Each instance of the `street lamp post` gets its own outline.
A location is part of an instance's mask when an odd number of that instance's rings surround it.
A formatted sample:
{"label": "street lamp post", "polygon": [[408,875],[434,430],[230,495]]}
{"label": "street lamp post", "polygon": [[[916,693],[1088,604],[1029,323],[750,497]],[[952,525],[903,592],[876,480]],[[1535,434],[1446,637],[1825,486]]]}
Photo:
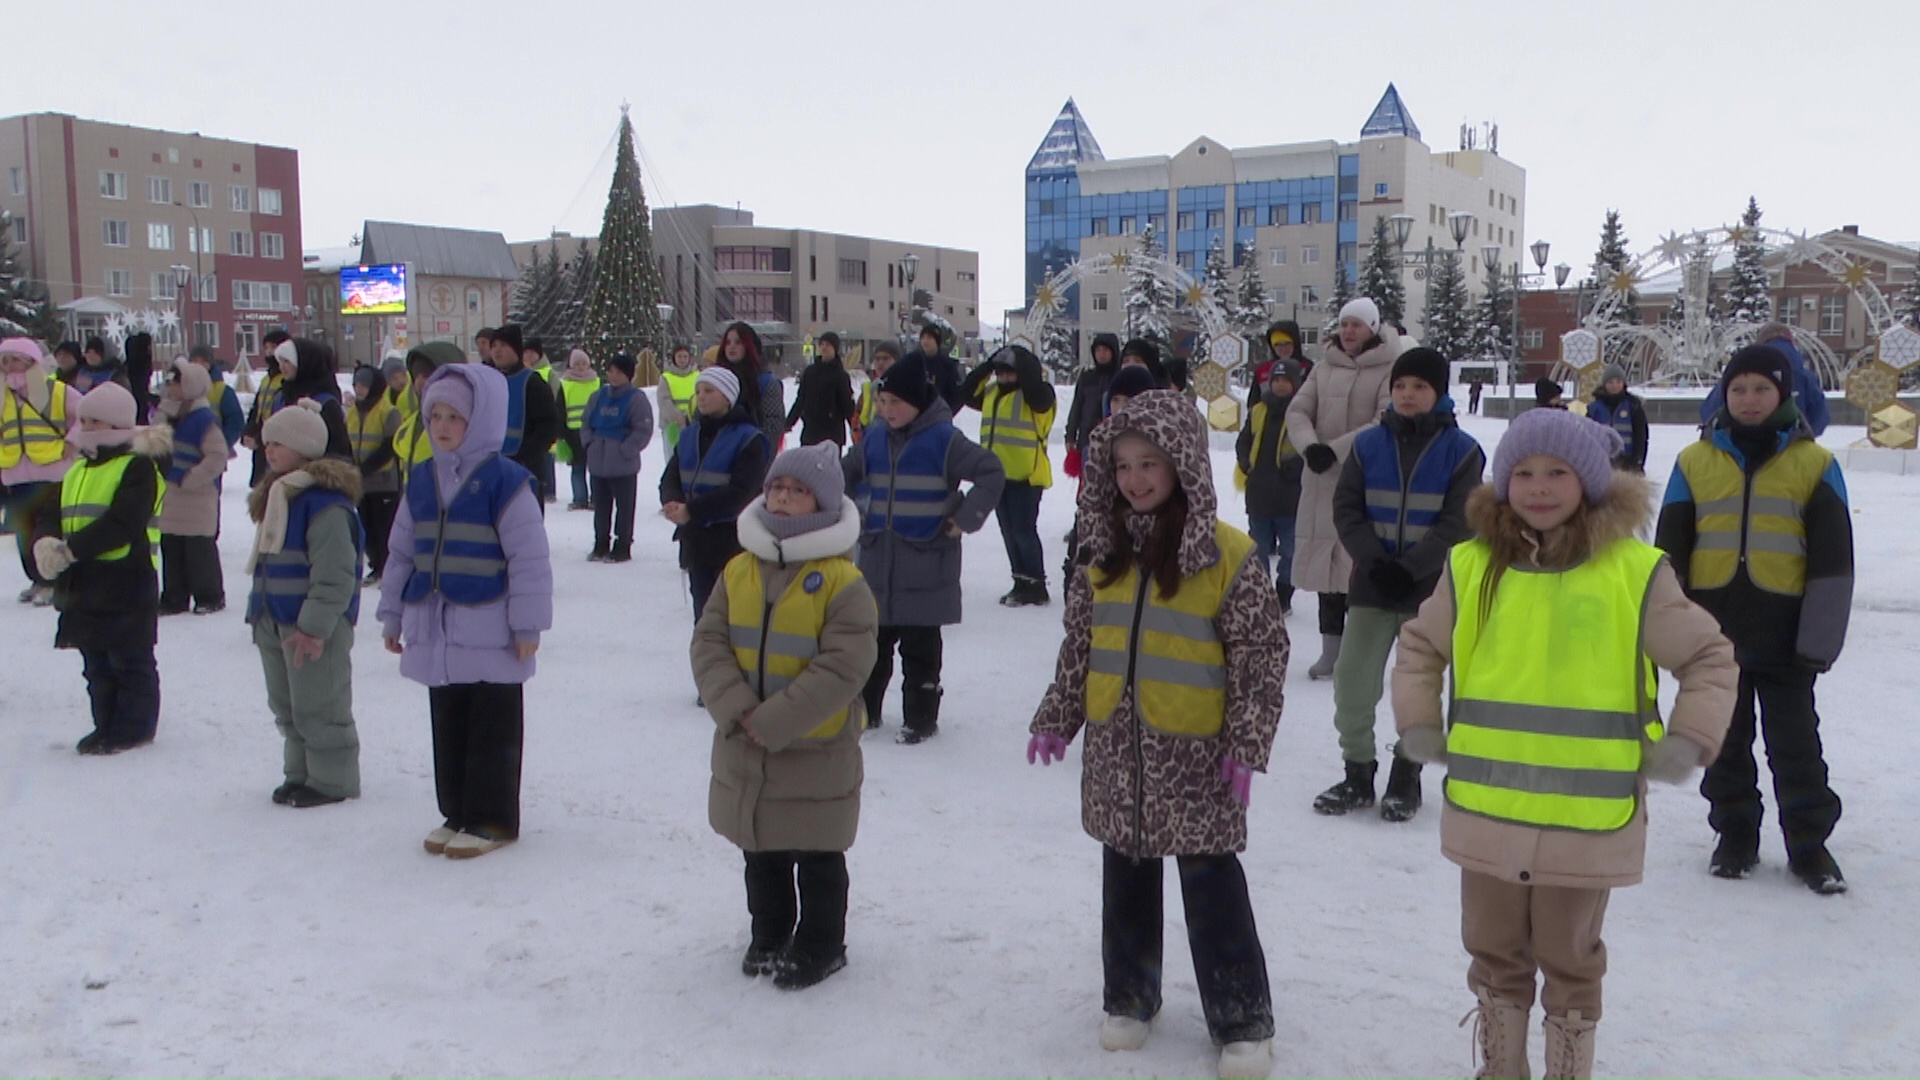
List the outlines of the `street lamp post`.
{"label": "street lamp post", "polygon": [[[202,254],[206,244],[197,215],[197,209],[175,201],[174,206],[188,210],[193,222],[193,232],[189,243],[195,257],[193,271],[194,275],[193,288],[195,302],[193,344],[206,344],[199,340],[199,333],[203,320],[203,306],[204,280],[202,272]],[[176,283],[184,266],[175,267]]]}
{"label": "street lamp post", "polygon": [[[1518,308],[1523,279],[1518,259],[1512,263],[1511,280],[1512,286],[1510,348],[1508,380],[1509,415],[1507,419],[1511,423],[1517,414],[1516,383],[1520,370],[1519,347],[1519,315]],[[1530,246],[1529,250],[1539,272],[1523,277],[1544,279],[1544,273],[1550,250],[1550,243],[1542,238]],[[1497,271],[1502,253],[1500,245],[1489,244],[1482,247],[1482,258]],[[1565,274],[1563,266],[1556,269],[1556,274],[1563,282]]]}
{"label": "street lamp post", "polygon": [[[175,264],[170,268],[175,289],[177,294],[186,288],[193,273],[193,269],[183,264]],[[175,310],[177,315],[185,311],[184,298],[177,296]],[[186,336],[182,335],[181,341],[186,340]]]}
{"label": "street lamp post", "polygon": [[1416,267],[1415,280],[1424,282],[1431,273],[1435,263],[1443,259],[1457,259],[1467,237],[1473,229],[1476,215],[1466,211],[1454,211],[1447,215],[1448,228],[1456,246],[1452,253],[1436,249],[1430,234],[1422,251],[1409,254],[1404,248],[1410,238],[1414,217],[1403,213],[1390,216],[1391,235],[1397,249],[1400,253],[1402,270],[1409,266]]}
{"label": "street lamp post", "polygon": [[919,257],[910,251],[902,257],[901,262],[904,272],[908,298],[901,314],[902,330],[902,338],[911,328],[911,312],[915,300],[914,285]]}

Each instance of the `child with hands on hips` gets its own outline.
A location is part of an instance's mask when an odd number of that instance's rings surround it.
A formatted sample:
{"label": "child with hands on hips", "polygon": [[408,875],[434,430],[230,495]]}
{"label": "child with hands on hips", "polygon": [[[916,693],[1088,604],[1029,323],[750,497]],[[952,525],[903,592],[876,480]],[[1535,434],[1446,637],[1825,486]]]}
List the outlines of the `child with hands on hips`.
{"label": "child with hands on hips", "polygon": [[[1489,482],[1469,496],[1467,515],[1477,538],[1453,547],[1437,587],[1400,633],[1392,689],[1401,750],[1414,761],[1447,764],[1440,836],[1444,855],[1461,867],[1462,938],[1471,959],[1466,982],[1476,996],[1482,1077],[1530,1076],[1525,1040],[1539,972],[1544,974],[1546,1077],[1590,1077],[1607,954],[1600,932],[1612,888],[1639,883],[1645,862],[1647,779],[1679,784],[1715,757],[1729,723],[1737,674],[1731,649],[1712,616],[1689,600],[1662,551],[1635,538],[1652,518],[1651,489],[1644,477],[1611,467],[1623,442],[1614,430],[1567,411],[1540,408],[1516,418],[1496,448]],[[1657,710],[1655,667],[1673,671],[1679,691],[1664,730]]]}
{"label": "child with hands on hips", "polygon": [[1155,390],[1133,397],[1095,430],[1089,442],[1079,500],[1083,561],[1067,584],[1064,638],[1055,675],[1031,725],[1028,760],[1051,764],[1083,726],[1087,733],[1082,780],[1082,827],[1103,845],[1103,1047],[1113,1050],[1140,1048],[1161,1005],[1162,859],[1177,860],[1202,1008],[1224,1077],[1267,1077],[1272,1067],[1273,1018],[1267,970],[1238,853],[1245,848],[1252,773],[1265,769],[1281,710],[1289,644],[1275,590],[1249,536],[1219,520],[1203,423],[1184,393]]}

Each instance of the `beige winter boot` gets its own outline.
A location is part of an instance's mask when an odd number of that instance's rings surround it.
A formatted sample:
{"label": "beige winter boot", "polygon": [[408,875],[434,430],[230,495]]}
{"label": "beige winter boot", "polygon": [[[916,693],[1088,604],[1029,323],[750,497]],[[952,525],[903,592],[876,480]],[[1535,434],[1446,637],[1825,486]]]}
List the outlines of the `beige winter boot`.
{"label": "beige winter boot", "polygon": [[1528,1019],[1529,1010],[1493,997],[1485,990],[1476,993],[1480,1005],[1461,1020],[1462,1027],[1471,1019],[1474,1023],[1474,1036],[1480,1065],[1474,1080],[1532,1080],[1527,1053]]}
{"label": "beige winter boot", "polygon": [[1595,1030],[1598,1022],[1582,1019],[1582,1014],[1575,1009],[1564,1016],[1547,1016],[1545,1020],[1546,1054],[1542,1080],[1591,1080],[1593,1069]]}

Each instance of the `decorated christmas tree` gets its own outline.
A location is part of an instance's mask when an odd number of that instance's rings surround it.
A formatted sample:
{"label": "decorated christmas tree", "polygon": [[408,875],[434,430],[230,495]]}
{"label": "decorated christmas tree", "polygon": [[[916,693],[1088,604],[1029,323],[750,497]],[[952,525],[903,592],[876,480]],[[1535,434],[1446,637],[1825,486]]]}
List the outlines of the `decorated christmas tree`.
{"label": "decorated christmas tree", "polygon": [[1472,355],[1475,346],[1476,320],[1459,252],[1451,252],[1436,262],[1428,277],[1421,339],[1423,344],[1437,351],[1449,361],[1462,359]]}
{"label": "decorated christmas tree", "polygon": [[1749,203],[1733,233],[1734,255],[1729,283],[1725,293],[1725,316],[1732,323],[1760,324],[1771,318],[1772,309],[1767,271],[1763,264],[1765,249],[1758,227],[1761,219],[1761,211],[1754,197],[1750,197]]}
{"label": "decorated christmas tree", "polygon": [[636,155],[631,122],[623,105],[615,168],[599,238],[600,246],[593,264],[581,344],[601,367],[617,352],[638,356],[642,349],[653,349],[658,355],[664,339],[658,306],[662,291],[651,238],[649,214]]}
{"label": "decorated christmas tree", "polygon": [[1405,296],[1400,255],[1392,240],[1389,223],[1384,216],[1376,216],[1370,248],[1360,270],[1359,292],[1375,301],[1385,322],[1402,322],[1405,317]]}
{"label": "decorated christmas tree", "polygon": [[1151,340],[1164,354],[1171,349],[1171,318],[1174,302],[1173,290],[1154,271],[1165,259],[1155,230],[1150,222],[1140,235],[1135,258],[1128,270],[1128,281],[1124,294],[1126,337]]}
{"label": "decorated christmas tree", "polygon": [[0,211],[0,337],[25,336],[44,343],[56,341],[61,336],[58,317],[43,288],[29,279],[13,236],[14,223],[10,212]]}

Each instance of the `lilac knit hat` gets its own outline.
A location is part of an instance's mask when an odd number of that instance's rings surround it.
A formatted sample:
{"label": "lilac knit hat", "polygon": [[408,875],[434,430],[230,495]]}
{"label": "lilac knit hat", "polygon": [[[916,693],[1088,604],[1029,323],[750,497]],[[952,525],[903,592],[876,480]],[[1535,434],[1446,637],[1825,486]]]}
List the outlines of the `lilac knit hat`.
{"label": "lilac knit hat", "polygon": [[1491,479],[1498,501],[1507,503],[1510,476],[1520,461],[1534,454],[1544,454],[1567,462],[1579,479],[1588,504],[1600,505],[1610,489],[1613,473],[1612,462],[1625,445],[1622,437],[1610,427],[1566,410],[1534,407],[1515,419],[1499,442],[1493,458]]}

